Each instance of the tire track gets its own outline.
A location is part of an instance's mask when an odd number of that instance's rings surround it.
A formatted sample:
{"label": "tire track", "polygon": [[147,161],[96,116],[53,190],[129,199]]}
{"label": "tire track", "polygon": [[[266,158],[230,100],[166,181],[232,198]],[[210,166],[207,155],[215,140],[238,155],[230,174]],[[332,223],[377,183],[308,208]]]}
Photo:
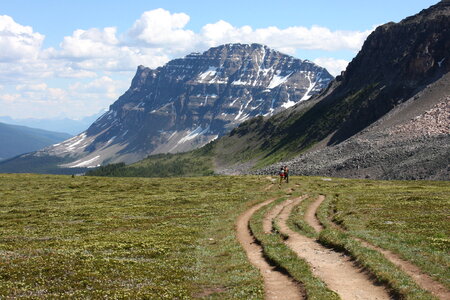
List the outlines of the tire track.
{"label": "tire track", "polygon": [[[450,300],[450,291],[443,285],[432,278],[415,265],[410,262],[403,259],[397,254],[393,252],[374,245],[360,238],[352,237],[356,240],[360,242],[363,246],[376,251],[380,253],[388,260],[398,267],[404,272],[410,276],[421,288],[428,291],[432,294],[440,299],[445,300]],[[334,227],[339,230],[345,231],[343,228],[331,221]]]}
{"label": "tire track", "polygon": [[[299,257],[306,260],[311,266],[314,275],[322,279],[330,289],[334,290],[343,299],[390,299],[388,292],[384,287],[375,285],[369,278],[369,277],[362,269],[355,266],[350,257],[327,248],[321,245],[315,240],[302,235],[292,230],[287,226],[286,222],[294,206],[301,202],[302,198],[298,198],[293,201],[285,201],[278,217],[279,227],[282,233],[289,236],[286,243]],[[317,224],[309,224],[312,226],[317,226]],[[315,211],[312,214],[314,217]]]}
{"label": "tire track", "polygon": [[256,211],[264,206],[269,204],[276,199],[270,199],[252,207],[239,216],[236,225],[237,237],[244,249],[250,262],[259,269],[264,281],[265,300],[304,299],[299,285],[293,279],[278,271],[266,261],[263,255],[262,248],[256,242],[249,229],[249,222],[251,217]]}

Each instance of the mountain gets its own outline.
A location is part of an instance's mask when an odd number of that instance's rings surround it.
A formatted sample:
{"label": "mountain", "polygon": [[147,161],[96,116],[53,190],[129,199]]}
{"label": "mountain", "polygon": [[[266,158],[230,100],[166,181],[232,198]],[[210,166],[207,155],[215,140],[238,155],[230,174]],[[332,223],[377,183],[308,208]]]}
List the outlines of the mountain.
{"label": "mountain", "polygon": [[[259,159],[260,163],[286,160],[282,164],[289,164],[293,174],[388,179],[449,179],[450,127],[450,27],[450,1],[442,1],[437,4],[397,23],[389,23],[379,27],[368,37],[359,53],[348,66],[345,72],[333,82],[327,92],[309,102],[307,107],[301,105],[275,116],[254,129],[251,134],[259,136],[260,149],[266,147]],[[275,172],[281,164],[275,165],[255,173]],[[250,139],[247,135],[233,139],[233,144]],[[290,118],[290,126],[276,126],[285,118]],[[235,130],[235,135],[244,130],[249,123]]]}
{"label": "mountain", "polygon": [[41,164],[39,160],[47,161],[49,157],[61,168],[93,167],[111,162],[135,162],[151,154],[180,152],[200,147],[225,134],[242,122],[256,116],[270,116],[318,94],[333,78],[326,70],[309,61],[294,58],[259,44],[228,44],[209,49],[203,53],[193,53],[183,58],[172,60],[165,65],[154,70],[143,66],[139,66],[129,89],[116,102],[111,105],[109,111],[99,118],[84,132],[75,137],[56,145],[17,159],[1,166],[0,170],[14,169],[13,165],[24,159],[37,166]]}
{"label": "mountain", "polygon": [[202,157],[217,174],[275,174],[281,165],[290,165],[291,174],[384,179],[434,179],[449,180],[450,173],[450,0],[445,0],[397,23],[392,22],[378,27],[366,40],[361,50],[348,66],[344,73],[338,77],[320,94],[272,116],[260,116],[242,123],[228,135],[208,145],[207,150],[201,149],[175,157],[152,157],[133,165],[116,169],[114,173],[132,176],[146,173],[146,166],[158,165],[161,170],[177,161],[198,160]]}
{"label": "mountain", "polygon": [[76,135],[84,131],[97,119],[105,112],[102,113],[91,115],[78,120],[71,119],[67,118],[38,119],[34,118],[29,118],[17,119],[6,116],[0,116],[0,122],[6,123],[8,124],[25,126],[49,131],[53,131],[66,132],[72,135]]}
{"label": "mountain", "polygon": [[0,139],[2,142],[0,145],[0,160],[6,159],[25,153],[38,150],[42,148],[62,141],[71,137],[69,134],[49,131],[33,128],[2,123],[0,123]]}

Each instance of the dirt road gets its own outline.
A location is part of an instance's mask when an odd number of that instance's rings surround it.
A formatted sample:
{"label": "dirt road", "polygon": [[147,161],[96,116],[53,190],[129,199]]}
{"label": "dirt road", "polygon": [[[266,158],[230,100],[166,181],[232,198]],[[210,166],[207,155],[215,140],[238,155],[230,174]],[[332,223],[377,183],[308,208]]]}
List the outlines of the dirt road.
{"label": "dirt road", "polygon": [[[285,243],[296,252],[299,257],[307,261],[311,266],[314,275],[322,279],[330,289],[335,291],[343,299],[391,299],[385,287],[375,285],[370,279],[368,275],[359,268],[355,266],[350,257],[327,248],[321,245],[315,240],[302,235],[292,230],[287,226],[286,222],[294,206],[303,199],[299,198],[294,201],[286,201],[281,204],[282,208],[278,218],[279,226],[282,233],[288,235],[289,239]],[[317,219],[312,226],[316,228],[321,228]]]}
{"label": "dirt road", "polygon": [[247,256],[250,262],[259,269],[264,281],[265,299],[270,300],[299,299],[304,299],[303,293],[298,283],[286,275],[279,272],[267,262],[262,253],[262,248],[256,243],[254,238],[251,234],[249,228],[249,221],[254,212],[266,205],[268,205],[276,199],[270,199],[251,208],[242,214],[238,219],[236,225],[237,233],[237,237],[247,254]]}

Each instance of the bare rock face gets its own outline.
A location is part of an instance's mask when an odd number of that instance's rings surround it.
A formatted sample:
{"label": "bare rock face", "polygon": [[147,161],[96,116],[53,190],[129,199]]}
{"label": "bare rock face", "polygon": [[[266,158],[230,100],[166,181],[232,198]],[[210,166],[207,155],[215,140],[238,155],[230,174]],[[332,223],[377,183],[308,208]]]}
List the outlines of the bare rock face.
{"label": "bare rock face", "polygon": [[309,61],[304,61],[281,53],[259,44],[228,44],[210,49],[203,53],[193,53],[183,58],[172,60],[165,65],[154,70],[143,66],[139,66],[129,89],[110,107],[109,111],[99,118],[84,132],[72,139],[34,154],[38,156],[51,155],[68,158],[62,167],[90,167],[113,162],[133,162],[152,154],[185,151],[200,147],[228,132],[240,123],[250,118],[261,115],[268,116],[306,100],[320,92],[333,78],[326,70]]}
{"label": "bare rock face", "polygon": [[[332,83],[333,89],[324,96],[319,96],[318,104],[309,111],[321,109],[317,119],[324,115],[336,116],[332,127],[321,128],[324,133],[315,140],[320,141],[317,146],[292,159],[255,172],[260,175],[277,171],[280,165],[289,164],[292,174],[363,178],[392,179],[418,179],[449,180],[450,174],[450,0],[445,0],[397,23],[390,23],[380,26],[368,37],[361,50],[350,64],[345,72]],[[303,128],[311,127],[312,122],[308,122]],[[301,118],[296,122],[302,124]],[[308,135],[304,139],[312,138]]]}
{"label": "bare rock face", "polygon": [[450,1],[445,0],[397,23],[388,23],[379,27],[368,37],[361,50],[348,66],[343,75],[337,78],[340,84],[335,94],[348,94],[361,91],[366,95],[366,99],[357,104],[362,106],[354,110],[333,137],[331,143],[336,144],[343,141],[371,124],[387,113],[397,105],[406,101],[429,84],[437,80],[450,71]]}

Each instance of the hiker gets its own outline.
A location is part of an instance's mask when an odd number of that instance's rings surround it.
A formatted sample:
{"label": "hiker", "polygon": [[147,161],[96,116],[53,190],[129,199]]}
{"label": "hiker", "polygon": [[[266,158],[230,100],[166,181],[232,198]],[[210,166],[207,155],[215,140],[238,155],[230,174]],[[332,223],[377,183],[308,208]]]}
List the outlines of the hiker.
{"label": "hiker", "polygon": [[280,187],[282,182],[285,178],[285,172],[284,167],[281,167],[280,171],[279,172],[280,179],[279,184]]}
{"label": "hiker", "polygon": [[286,183],[289,183],[289,170],[288,166],[284,166],[285,179]]}

